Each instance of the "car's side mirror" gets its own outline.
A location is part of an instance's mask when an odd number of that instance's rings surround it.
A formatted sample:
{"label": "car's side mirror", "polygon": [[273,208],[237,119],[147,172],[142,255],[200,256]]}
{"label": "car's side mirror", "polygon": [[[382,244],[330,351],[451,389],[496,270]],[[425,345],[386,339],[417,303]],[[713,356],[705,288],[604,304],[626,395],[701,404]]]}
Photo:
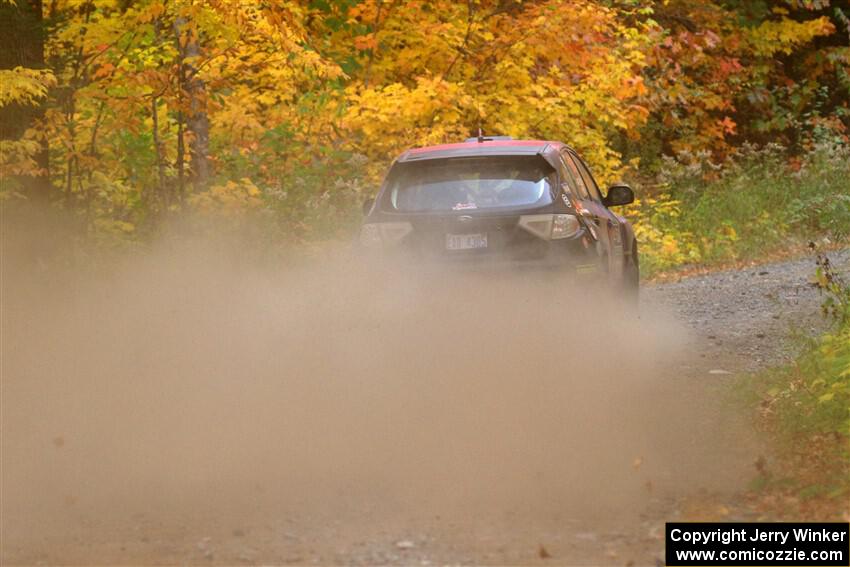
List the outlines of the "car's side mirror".
{"label": "car's side mirror", "polygon": [[375,200],[374,198],[368,198],[363,202],[362,207],[362,211],[364,216],[368,215],[372,208],[374,204]]}
{"label": "car's side mirror", "polygon": [[628,185],[622,184],[618,184],[610,187],[603,201],[605,205],[609,207],[614,206],[626,205],[634,202],[634,192]]}

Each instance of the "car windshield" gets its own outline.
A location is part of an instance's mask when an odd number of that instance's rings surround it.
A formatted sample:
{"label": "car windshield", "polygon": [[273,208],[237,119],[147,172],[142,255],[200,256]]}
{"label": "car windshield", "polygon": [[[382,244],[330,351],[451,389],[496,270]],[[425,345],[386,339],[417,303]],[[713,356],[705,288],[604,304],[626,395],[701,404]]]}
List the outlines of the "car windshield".
{"label": "car windshield", "polygon": [[398,171],[391,177],[389,196],[392,208],[398,211],[412,212],[467,211],[473,210],[541,206],[552,203],[555,172],[547,162],[538,156],[454,158],[411,163],[397,164]]}

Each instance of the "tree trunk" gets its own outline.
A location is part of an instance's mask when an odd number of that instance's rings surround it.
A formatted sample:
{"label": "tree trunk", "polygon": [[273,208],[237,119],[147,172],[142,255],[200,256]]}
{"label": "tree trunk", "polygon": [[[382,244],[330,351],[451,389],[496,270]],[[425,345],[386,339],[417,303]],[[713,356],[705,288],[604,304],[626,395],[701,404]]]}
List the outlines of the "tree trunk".
{"label": "tree trunk", "polygon": [[[42,8],[42,0],[19,0],[16,6],[6,2],[0,2],[0,69],[12,69],[19,66],[27,68],[41,69],[45,68],[44,49],[44,32]],[[29,127],[44,117],[45,108],[43,103],[36,106],[11,104],[0,108],[0,139],[19,139]],[[48,146],[45,140],[40,152],[34,157],[42,174],[21,180],[29,197],[35,201],[46,200],[50,192]]]}
{"label": "tree trunk", "polygon": [[208,155],[209,149],[209,122],[207,113],[205,85],[202,79],[198,76],[197,61],[201,53],[197,32],[187,29],[186,18],[178,17],[175,21],[175,30],[177,35],[180,61],[182,70],[181,77],[183,82],[181,86],[186,95],[188,104],[188,115],[186,119],[186,129],[190,136],[190,156],[193,186],[196,192],[204,189],[208,184],[211,172]]}
{"label": "tree trunk", "polygon": [[184,119],[182,111],[178,111],[177,116],[177,124],[178,128],[177,137],[176,168],[178,173],[177,194],[177,199],[181,207],[184,205],[185,197],[185,157],[184,134]]}
{"label": "tree trunk", "polygon": [[167,190],[165,170],[165,163],[163,157],[163,149],[161,140],[159,134],[158,107],[158,99],[153,97],[151,103],[152,129],[158,176],[158,196],[159,206],[166,210],[169,208],[172,203],[171,196],[167,194]]}

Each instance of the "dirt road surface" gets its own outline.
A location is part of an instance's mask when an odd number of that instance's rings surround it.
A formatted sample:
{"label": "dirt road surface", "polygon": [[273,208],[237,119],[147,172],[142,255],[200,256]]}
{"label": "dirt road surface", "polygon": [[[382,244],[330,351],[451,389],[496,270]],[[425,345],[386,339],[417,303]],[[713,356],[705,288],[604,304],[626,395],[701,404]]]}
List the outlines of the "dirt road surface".
{"label": "dirt road surface", "polygon": [[[156,257],[94,282],[41,268],[39,282],[7,275],[3,285],[2,564],[404,564],[661,565],[664,521],[694,517],[689,502],[732,503],[754,474],[753,463],[764,450],[741,410],[729,402],[726,386],[735,375],[785,361],[793,352],[792,334],[822,329],[812,258],[703,275],[644,288],[640,319],[613,308],[592,308],[593,294],[562,301],[560,283],[530,284],[521,277],[498,283],[479,278],[383,284],[357,279],[348,268],[296,276],[209,267],[210,257]],[[850,257],[847,251],[830,255],[845,270]]]}

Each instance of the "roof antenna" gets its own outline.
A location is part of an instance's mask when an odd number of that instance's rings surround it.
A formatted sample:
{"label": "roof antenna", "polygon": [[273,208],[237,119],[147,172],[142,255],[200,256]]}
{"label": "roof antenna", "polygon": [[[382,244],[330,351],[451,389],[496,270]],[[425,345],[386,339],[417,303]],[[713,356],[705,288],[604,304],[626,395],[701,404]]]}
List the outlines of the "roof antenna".
{"label": "roof antenna", "polygon": [[483,143],[484,141],[483,131],[481,125],[481,119],[480,104],[476,99],[476,106],[478,118],[478,130],[477,139],[478,143]]}

